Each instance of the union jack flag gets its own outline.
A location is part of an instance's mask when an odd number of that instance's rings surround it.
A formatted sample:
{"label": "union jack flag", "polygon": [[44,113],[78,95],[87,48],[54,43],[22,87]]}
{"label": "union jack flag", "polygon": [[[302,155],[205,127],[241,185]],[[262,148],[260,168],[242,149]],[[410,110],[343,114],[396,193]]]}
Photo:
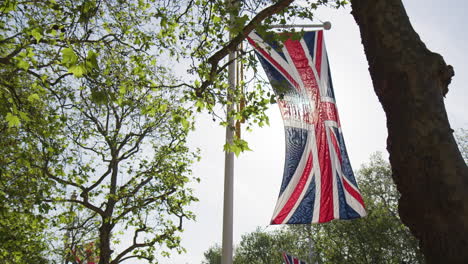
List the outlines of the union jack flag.
{"label": "union jack flag", "polygon": [[363,200],[360,193],[350,164],[340,126],[326,51],[323,38],[323,31],[304,32],[302,38],[288,38],[281,43],[276,41],[265,41],[255,32],[250,33],[247,39],[254,48],[275,92],[285,128],[286,151],[283,178],[278,199],[271,222],[271,224],[292,224],[321,223],[330,221],[334,219],[351,219],[366,216]]}
{"label": "union jack flag", "polygon": [[298,259],[283,252],[283,258],[285,262],[285,264],[307,264],[307,263]]}

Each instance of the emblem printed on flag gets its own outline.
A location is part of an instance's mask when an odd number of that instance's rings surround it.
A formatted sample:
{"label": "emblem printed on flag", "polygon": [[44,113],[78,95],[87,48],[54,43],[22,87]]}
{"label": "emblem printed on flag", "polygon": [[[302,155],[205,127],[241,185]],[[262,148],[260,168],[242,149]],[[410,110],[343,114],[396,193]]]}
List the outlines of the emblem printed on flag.
{"label": "emblem printed on flag", "polygon": [[351,219],[366,216],[363,200],[360,193],[350,164],[341,130],[323,36],[323,31],[305,32],[301,39],[288,39],[280,44],[276,42],[266,42],[255,32],[250,33],[247,39],[253,47],[263,67],[278,98],[278,103],[285,127],[286,150],[284,172],[279,196],[272,219],[270,224],[292,224],[321,223],[330,221],[334,219]]}
{"label": "emblem printed on flag", "polygon": [[285,264],[306,264],[306,262],[300,260],[283,252],[283,257]]}

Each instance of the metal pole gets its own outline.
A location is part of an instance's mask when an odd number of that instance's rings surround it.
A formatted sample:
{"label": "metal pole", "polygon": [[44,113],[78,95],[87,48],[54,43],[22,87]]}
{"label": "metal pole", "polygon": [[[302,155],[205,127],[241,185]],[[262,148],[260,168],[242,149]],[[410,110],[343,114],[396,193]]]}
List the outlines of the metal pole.
{"label": "metal pole", "polygon": [[[221,264],[233,264],[233,191],[234,183],[234,153],[226,150],[225,155],[225,170],[224,193],[223,222],[222,256]],[[234,133],[234,120],[230,114],[234,108],[233,99],[233,94],[236,87],[236,68],[235,51],[230,51],[228,60],[231,62],[228,67],[228,81],[229,85],[227,93],[227,103],[226,107],[227,115],[226,140],[226,144],[232,144]],[[226,0],[226,3],[230,9],[233,7],[233,0]],[[230,11],[230,21],[233,21],[234,15]]]}
{"label": "metal pole", "polygon": [[[222,264],[232,264],[233,238],[233,198],[234,164],[234,153],[226,151],[225,154],[225,169],[224,192],[223,222],[222,258]],[[234,129],[234,121],[232,117],[228,117],[226,132],[226,143],[230,145],[233,141]],[[231,81],[235,78],[235,62],[232,62],[228,69],[229,75],[229,89],[233,89],[236,83]],[[233,104],[228,103],[227,108],[227,112],[230,113],[233,109]],[[229,60],[231,60],[231,53],[229,56]],[[228,98],[228,102],[230,102],[231,98]],[[232,97],[229,94],[228,97]]]}
{"label": "metal pole", "polygon": [[314,242],[312,238],[312,227],[309,223],[309,225],[307,225],[308,229],[308,234],[310,246],[309,251],[309,256],[310,264],[315,264],[316,262],[314,260]]}
{"label": "metal pole", "polygon": [[321,24],[302,24],[284,25],[272,25],[268,27],[272,28],[322,28],[326,30],[330,30],[331,28],[331,23],[328,21],[325,22]]}

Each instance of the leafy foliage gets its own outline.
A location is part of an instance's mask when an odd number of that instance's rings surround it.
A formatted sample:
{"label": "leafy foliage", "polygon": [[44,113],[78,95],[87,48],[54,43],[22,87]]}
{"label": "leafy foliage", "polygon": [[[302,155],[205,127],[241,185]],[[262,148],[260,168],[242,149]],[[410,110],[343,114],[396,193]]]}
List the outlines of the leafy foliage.
{"label": "leafy foliage", "polygon": [[242,239],[239,245],[236,249],[235,263],[254,263],[258,264],[265,263],[281,263],[282,258],[281,254],[285,251],[289,252],[290,254],[297,253],[301,243],[296,238],[293,233],[289,232],[286,230],[278,230],[270,232],[265,232],[259,229],[249,234],[242,236]]}
{"label": "leafy foliage", "polygon": [[[81,248],[96,242],[92,249],[102,263],[117,263],[129,258],[139,258],[153,262],[157,246],[182,251],[178,234],[182,229],[183,220],[195,217],[185,207],[196,199],[185,185],[192,179],[190,166],[198,157],[186,147],[186,136],[193,127],[193,113],[182,99],[183,89],[170,89],[177,82],[166,68],[157,64],[157,56],[149,54],[150,49],[163,46],[167,39],[148,29],[152,23],[151,19],[164,3],[155,3],[151,11],[147,1],[121,1],[117,4],[105,1],[63,1],[30,2],[16,1],[1,2],[0,71],[0,113],[3,118],[1,124],[0,192],[1,200],[9,200],[1,209],[2,219],[0,232],[7,235],[1,237],[1,256],[6,263],[31,263],[30,258],[38,262],[46,255],[49,262],[76,262]],[[121,236],[118,231],[133,233],[133,240],[126,249],[112,253]],[[46,237],[46,228],[54,233]]]}
{"label": "leafy foliage", "polygon": [[[166,52],[187,65],[187,72],[195,75],[190,82],[186,81],[183,85],[191,88],[185,97],[190,101],[194,102],[198,111],[207,110],[218,119],[215,106],[236,104],[238,107],[227,113],[227,118],[220,121],[221,125],[228,126],[227,119],[241,120],[246,121],[246,129],[250,130],[254,125],[263,126],[269,123],[268,117],[264,113],[270,104],[275,102],[275,96],[272,91],[265,90],[266,82],[258,77],[257,70],[257,63],[252,49],[242,47],[242,42],[250,31],[255,30],[261,33],[265,33],[271,24],[283,24],[290,20],[299,19],[312,20],[314,10],[320,5],[328,5],[339,9],[346,1],[306,1],[300,4],[294,4],[292,0],[272,1],[268,0],[256,1],[238,1],[232,5],[228,4],[224,1],[213,1],[201,0],[172,3],[168,4],[167,9],[173,10],[175,5],[182,7],[183,12],[166,12],[166,16],[161,16],[162,36],[175,33],[175,38],[168,42]],[[227,69],[231,61],[226,59],[229,52],[235,52],[235,57],[240,65],[237,72],[250,72],[254,78],[250,80],[239,80],[235,89],[229,89]],[[232,144],[226,145],[224,149],[239,153],[249,149],[247,143],[239,139]]]}
{"label": "leafy foliage", "polygon": [[[285,251],[298,255],[306,251],[308,245],[309,245],[307,240],[298,240],[296,234],[286,229],[284,229],[267,232],[259,228],[253,232],[243,235],[240,243],[236,248],[233,262],[236,264],[250,263],[254,264],[273,263],[282,263],[282,258],[281,253]],[[221,249],[218,245],[214,245],[207,250],[204,254],[205,260],[201,263],[206,264],[214,264],[221,263]]]}
{"label": "leafy foliage", "polygon": [[42,253],[47,249],[44,239],[44,230],[46,226],[42,217],[31,214],[30,212],[17,209],[5,208],[3,205],[0,209],[0,235],[2,244],[0,248],[0,262],[5,264],[28,263],[48,263],[46,259]]}
{"label": "leafy foliage", "polygon": [[204,264],[221,264],[221,257],[222,248],[218,245],[216,244],[208,249],[208,250],[204,252],[204,256],[205,260],[201,263]]}

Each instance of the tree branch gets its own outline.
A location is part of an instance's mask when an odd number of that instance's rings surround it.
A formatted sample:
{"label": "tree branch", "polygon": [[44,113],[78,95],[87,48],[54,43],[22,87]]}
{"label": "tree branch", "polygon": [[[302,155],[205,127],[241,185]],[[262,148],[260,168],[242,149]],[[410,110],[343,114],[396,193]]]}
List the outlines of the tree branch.
{"label": "tree branch", "polygon": [[3,64],[10,64],[10,59],[17,55],[25,46],[21,45],[18,45],[14,51],[13,51],[5,57],[0,57],[0,63]]}
{"label": "tree branch", "polygon": [[170,233],[165,233],[161,235],[157,236],[149,242],[143,243],[138,243],[137,241],[138,235],[140,232],[144,232],[146,230],[146,226],[142,228],[136,229],[134,235],[133,240],[133,244],[120,253],[111,263],[111,264],[115,264],[120,262],[126,259],[133,257],[134,256],[130,256],[123,259],[123,257],[135,249],[143,247],[153,246],[156,242],[160,241],[169,237]]}
{"label": "tree branch", "polygon": [[174,188],[169,191],[162,194],[158,196],[149,198],[143,200],[143,203],[136,206],[132,206],[127,208],[120,214],[114,218],[114,222],[117,222],[126,215],[131,212],[132,212],[133,209],[138,208],[143,208],[149,204],[168,196],[172,194],[177,190]]}
{"label": "tree branch", "polygon": [[281,0],[259,12],[243,29],[240,33],[236,36],[225,46],[219,50],[208,59],[208,63],[211,65],[210,69],[210,73],[208,79],[202,82],[201,86],[196,90],[196,95],[201,97],[203,93],[216,77],[218,69],[218,63],[232,51],[235,51],[236,47],[245,39],[247,35],[257,27],[264,20],[272,15],[277,13],[283,10],[289,6],[294,0]]}
{"label": "tree branch", "polygon": [[101,208],[97,207],[90,203],[85,199],[83,201],[75,199],[60,199],[56,200],[52,199],[45,199],[42,201],[46,202],[57,203],[65,203],[67,202],[80,204],[93,211],[94,212],[95,212],[101,216],[104,216],[104,212]]}
{"label": "tree branch", "polygon": [[42,170],[48,178],[49,178],[55,181],[64,185],[68,185],[76,187],[82,190],[86,189],[81,185],[74,182],[63,179],[54,175],[48,170],[49,166],[49,161],[47,157],[45,163],[43,167],[32,164],[32,166]]}

